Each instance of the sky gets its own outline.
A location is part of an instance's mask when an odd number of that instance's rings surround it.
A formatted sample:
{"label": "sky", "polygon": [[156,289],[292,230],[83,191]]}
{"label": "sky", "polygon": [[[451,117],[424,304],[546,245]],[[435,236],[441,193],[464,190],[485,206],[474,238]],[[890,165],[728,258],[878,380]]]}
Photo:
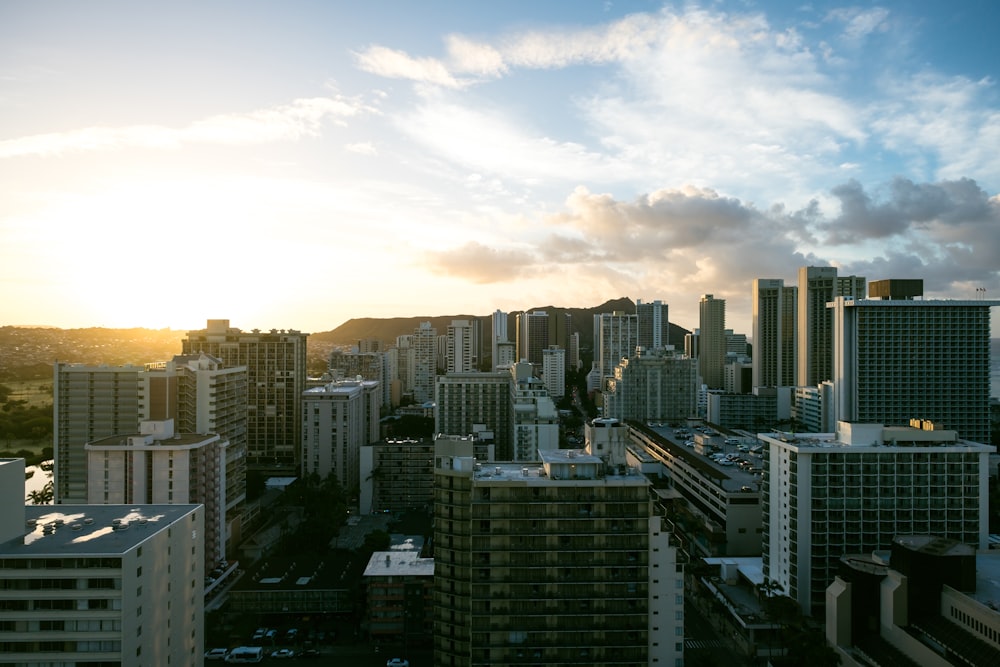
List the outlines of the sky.
{"label": "sky", "polygon": [[672,322],[694,330],[703,293],[727,300],[727,327],[749,334],[751,280],[778,277],[793,285],[800,266],[837,266],[841,275],[923,279],[927,298],[1000,298],[1000,47],[995,37],[1000,5],[987,0],[830,3],[822,2],[434,2],[238,1],[147,3],[0,0],[0,325],[203,328],[207,319],[221,318],[240,328],[329,331],[351,318],[512,312],[540,306],[593,307],[618,297],[666,302]]}

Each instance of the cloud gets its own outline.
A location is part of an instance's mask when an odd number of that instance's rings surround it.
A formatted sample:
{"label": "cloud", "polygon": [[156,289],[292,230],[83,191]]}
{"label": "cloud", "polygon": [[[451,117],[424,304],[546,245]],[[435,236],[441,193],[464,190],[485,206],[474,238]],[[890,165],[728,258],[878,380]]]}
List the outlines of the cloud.
{"label": "cloud", "polygon": [[356,143],[345,144],[345,150],[352,153],[363,155],[368,155],[373,156],[378,154],[377,149],[373,143],[369,142],[360,142]]}
{"label": "cloud", "polygon": [[889,11],[881,7],[875,7],[868,9],[854,7],[850,8],[839,8],[829,11],[825,20],[844,24],[844,36],[852,40],[861,39],[873,33],[887,31],[887,20],[889,16]]}
{"label": "cloud", "polygon": [[440,274],[479,283],[513,284],[527,276],[568,284],[584,280],[590,285],[602,285],[602,294],[659,294],[709,292],[741,302],[748,298],[750,280],[763,277],[783,278],[794,284],[797,266],[838,265],[844,274],[864,275],[871,280],[890,277],[924,277],[927,291],[961,296],[969,284],[1000,288],[1000,197],[990,197],[972,180],[917,183],[897,177],[874,195],[852,180],[833,188],[834,197],[843,204],[839,214],[829,218],[816,201],[792,211],[777,203],[765,210],[708,189],[691,187],[658,190],[627,202],[579,187],[567,197],[563,211],[542,218],[546,232],[511,249],[506,241],[470,242],[450,250],[429,253],[424,259]]}
{"label": "cloud", "polygon": [[533,253],[515,249],[502,249],[492,248],[474,241],[453,249],[427,252],[424,257],[424,263],[432,272],[481,284],[508,282],[530,273],[538,258]]}
{"label": "cloud", "polygon": [[138,125],[123,127],[90,127],[65,132],[36,135],[0,141],[0,159],[32,155],[47,156],[79,151],[114,150],[128,148],[175,149],[184,144],[223,144],[234,145],[295,140],[320,134],[325,123],[343,124],[346,118],[373,111],[358,99],[338,96],[334,97],[298,99],[287,105],[240,114],[225,114],[196,121],[184,128],[172,128],[150,125]]}
{"label": "cloud", "polygon": [[433,84],[450,88],[460,88],[467,84],[453,76],[442,62],[433,58],[415,58],[401,51],[377,45],[354,54],[356,64],[361,70],[387,78],[396,79],[404,79]]}

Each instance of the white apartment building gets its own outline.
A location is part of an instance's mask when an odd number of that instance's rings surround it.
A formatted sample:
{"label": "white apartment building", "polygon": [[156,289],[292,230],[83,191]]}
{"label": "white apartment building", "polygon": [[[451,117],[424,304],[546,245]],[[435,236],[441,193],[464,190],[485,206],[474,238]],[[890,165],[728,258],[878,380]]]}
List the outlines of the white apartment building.
{"label": "white apartment building", "polygon": [[613,377],[615,368],[623,358],[628,358],[634,355],[638,344],[638,318],[636,314],[631,314],[620,311],[609,313],[603,313],[595,316],[595,322],[599,336],[595,341],[597,357],[602,378]]}
{"label": "white apartment building", "polygon": [[418,404],[432,401],[434,396],[435,380],[437,373],[437,330],[428,322],[423,322],[415,329],[411,339],[412,369],[411,379],[413,400]]}
{"label": "white apartment building", "polygon": [[359,486],[360,464],[360,450],[364,446],[379,439],[379,427],[381,404],[381,391],[378,381],[363,380],[334,382],[303,392],[301,423],[303,449],[302,456],[302,475],[315,473],[324,478],[333,474],[345,491]]}
{"label": "white apartment building", "polygon": [[823,611],[826,589],[834,581],[840,556],[889,549],[894,536],[902,534],[926,534],[950,538],[982,550],[988,547],[989,456],[995,447],[960,439],[954,430],[927,430],[931,425],[917,420],[912,427],[838,421],[836,432],[816,434],[760,434],[766,448],[763,493],[763,577],[774,581],[807,612]]}
{"label": "white apartment building", "polygon": [[566,395],[566,350],[555,346],[551,346],[543,351],[542,364],[542,380],[550,397],[554,399],[559,399]]}
{"label": "white apartment building", "polygon": [[957,431],[962,437],[975,442],[991,442],[989,408],[990,386],[990,309],[1000,303],[994,300],[925,300],[921,298],[923,288],[921,280],[880,280],[869,283],[871,298],[863,300],[838,297],[829,306],[833,312],[834,371],[834,420],[901,425],[913,418],[929,420],[941,427]]}
{"label": "white apartment building", "polygon": [[0,515],[0,659],[0,665],[188,665],[199,667],[203,664],[204,511],[200,505],[24,505],[24,459],[0,459],[0,493],[4,510]]}
{"label": "white apartment building", "polygon": [[473,323],[469,320],[453,320],[447,331],[446,354],[446,372],[467,372],[475,370],[475,361],[476,355],[474,349],[474,330]]}
{"label": "white apartment building", "polygon": [[604,416],[621,420],[656,421],[680,421],[697,414],[697,361],[687,357],[666,352],[653,353],[642,350],[641,355],[621,360],[614,370],[614,377],[605,381],[604,406]]}
{"label": "white apartment building", "polygon": [[559,448],[559,417],[558,412],[543,383],[533,376],[532,365],[526,362],[518,362],[510,371],[513,379],[511,396],[513,423],[512,429],[514,461],[537,461],[541,451],[555,450]]}

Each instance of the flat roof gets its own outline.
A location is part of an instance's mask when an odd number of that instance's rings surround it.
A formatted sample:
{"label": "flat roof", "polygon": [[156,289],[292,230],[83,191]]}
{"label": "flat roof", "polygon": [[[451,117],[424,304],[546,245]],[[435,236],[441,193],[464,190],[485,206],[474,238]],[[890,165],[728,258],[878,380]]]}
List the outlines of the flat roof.
{"label": "flat roof", "polygon": [[364,572],[364,577],[383,576],[434,576],[434,558],[421,558],[418,551],[379,551],[373,553]]}
{"label": "flat roof", "polygon": [[203,505],[193,504],[181,504],[175,505],[158,504],[150,505],[25,505],[25,535],[0,544],[0,557],[13,557],[83,555],[123,555],[154,534],[178,522]]}

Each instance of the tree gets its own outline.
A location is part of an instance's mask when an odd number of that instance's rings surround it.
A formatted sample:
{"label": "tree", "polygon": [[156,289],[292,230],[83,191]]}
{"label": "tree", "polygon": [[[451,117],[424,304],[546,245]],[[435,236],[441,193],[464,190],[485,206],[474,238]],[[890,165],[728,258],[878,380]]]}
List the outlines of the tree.
{"label": "tree", "polygon": [[41,489],[30,492],[27,496],[26,500],[30,501],[31,504],[37,505],[50,504],[54,497],[54,490],[53,483],[50,479]]}

